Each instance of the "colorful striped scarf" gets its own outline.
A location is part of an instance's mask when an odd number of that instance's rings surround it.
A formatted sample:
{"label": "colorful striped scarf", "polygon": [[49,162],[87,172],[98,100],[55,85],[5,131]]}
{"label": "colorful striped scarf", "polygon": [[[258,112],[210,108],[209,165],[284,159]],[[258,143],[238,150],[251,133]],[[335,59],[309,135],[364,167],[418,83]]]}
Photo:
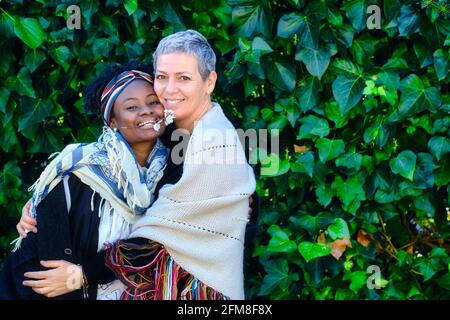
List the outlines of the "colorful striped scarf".
{"label": "colorful striped scarf", "polygon": [[120,298],[123,300],[227,300],[229,298],[205,284],[201,281],[190,274],[174,261],[165,248],[158,243],[150,240],[146,243],[142,244],[137,244],[129,242],[125,240],[120,240],[115,243],[107,246],[106,264],[110,269],[114,271],[119,280],[126,286]]}

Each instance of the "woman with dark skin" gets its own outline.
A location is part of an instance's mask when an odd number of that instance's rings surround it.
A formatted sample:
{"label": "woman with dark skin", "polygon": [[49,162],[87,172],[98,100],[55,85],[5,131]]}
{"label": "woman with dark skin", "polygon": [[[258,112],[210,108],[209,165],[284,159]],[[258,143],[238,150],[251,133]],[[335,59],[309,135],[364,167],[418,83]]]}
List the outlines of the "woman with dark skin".
{"label": "woman with dark skin", "polygon": [[[144,203],[149,206],[154,197],[153,193],[165,167],[168,151],[158,139],[164,131],[164,109],[153,89],[153,80],[146,71],[148,67],[134,63],[124,66],[115,65],[107,68],[101,76],[85,89],[85,107],[99,109],[104,106],[109,107],[109,111],[102,110],[106,126],[99,142],[87,145],[83,144],[67,146],[62,152],[72,146],[74,151],[70,154],[75,164],[76,155],[85,152],[84,159],[78,162],[65,172],[56,174],[54,186],[35,208],[37,219],[31,218],[34,225],[38,221],[41,232],[24,237],[20,248],[7,258],[0,279],[0,294],[2,299],[36,299],[42,297],[80,298],[82,285],[86,278],[83,272],[93,272],[82,267],[96,257],[98,249],[102,247],[103,242],[113,242],[128,234],[129,223],[112,207],[102,211],[102,188],[97,188],[95,184],[89,184],[89,176],[93,171],[94,180],[100,181],[104,179],[105,193],[110,188],[120,196],[131,200],[133,195],[116,178],[124,179],[138,191],[137,184],[145,181]],[[114,168],[113,158],[119,163],[126,155],[128,159],[134,159],[128,167],[118,171]],[[95,298],[97,293],[93,282],[90,289],[84,292],[85,298]],[[48,267],[53,281],[47,281],[42,272]],[[112,96],[105,94],[105,86],[111,88]],[[98,283],[112,281],[111,276],[107,276]],[[84,168],[88,168],[85,175],[78,173]],[[37,281],[24,280],[24,272],[26,277]],[[126,206],[128,201],[124,200],[122,205]],[[140,181],[132,176],[140,176]],[[141,199],[133,199],[136,203]]]}

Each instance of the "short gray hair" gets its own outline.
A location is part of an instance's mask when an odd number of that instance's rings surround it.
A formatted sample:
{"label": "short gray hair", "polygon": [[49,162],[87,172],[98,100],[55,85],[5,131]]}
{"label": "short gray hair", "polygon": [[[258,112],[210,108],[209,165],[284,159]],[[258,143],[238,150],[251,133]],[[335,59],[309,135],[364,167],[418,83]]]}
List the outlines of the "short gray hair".
{"label": "short gray hair", "polygon": [[186,53],[192,55],[198,60],[199,72],[203,80],[206,80],[212,71],[215,71],[216,55],[205,37],[200,33],[194,30],[190,29],[185,31],[181,31],[165,37],[160,41],[153,55],[153,62],[154,70],[156,71],[157,58],[162,54],[175,53],[173,52]]}

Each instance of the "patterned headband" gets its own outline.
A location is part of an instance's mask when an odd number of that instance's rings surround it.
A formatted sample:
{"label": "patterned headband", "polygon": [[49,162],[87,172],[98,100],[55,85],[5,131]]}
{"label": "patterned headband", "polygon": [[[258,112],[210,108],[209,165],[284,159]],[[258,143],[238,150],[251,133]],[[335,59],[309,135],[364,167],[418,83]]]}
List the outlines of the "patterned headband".
{"label": "patterned headband", "polygon": [[153,80],[151,76],[144,72],[136,70],[132,70],[123,72],[116,77],[111,80],[105,88],[102,94],[101,99],[101,111],[103,118],[104,123],[109,126],[110,115],[115,101],[120,94],[126,86],[136,79],[141,79],[145,80],[151,84],[153,84]]}

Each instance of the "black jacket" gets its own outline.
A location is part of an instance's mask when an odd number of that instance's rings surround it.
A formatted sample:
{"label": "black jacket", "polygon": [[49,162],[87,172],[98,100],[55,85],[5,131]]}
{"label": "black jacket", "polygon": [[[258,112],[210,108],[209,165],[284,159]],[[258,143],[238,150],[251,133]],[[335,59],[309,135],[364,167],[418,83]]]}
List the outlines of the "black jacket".
{"label": "black jacket", "polygon": [[[31,288],[21,285],[25,278],[23,274],[29,271],[47,270],[40,265],[40,260],[65,260],[72,263],[94,265],[93,263],[88,263],[89,259],[96,256],[97,251],[99,218],[98,213],[99,197],[96,193],[94,200],[94,212],[91,211],[91,198],[93,193],[92,189],[83,183],[75,176],[71,175],[68,181],[71,195],[71,209],[68,213],[63,183],[59,183],[44,199],[37,208],[37,221],[39,233],[35,234],[31,232],[23,239],[21,248],[8,256],[0,273],[0,299],[46,299],[45,296],[37,294]],[[56,299],[83,299],[82,290],[77,290],[71,293],[55,298]],[[90,299],[95,299],[97,289],[96,285],[91,285],[88,290]],[[105,284],[113,279],[113,274],[109,271],[109,278],[96,277],[99,280],[103,280]]]}

